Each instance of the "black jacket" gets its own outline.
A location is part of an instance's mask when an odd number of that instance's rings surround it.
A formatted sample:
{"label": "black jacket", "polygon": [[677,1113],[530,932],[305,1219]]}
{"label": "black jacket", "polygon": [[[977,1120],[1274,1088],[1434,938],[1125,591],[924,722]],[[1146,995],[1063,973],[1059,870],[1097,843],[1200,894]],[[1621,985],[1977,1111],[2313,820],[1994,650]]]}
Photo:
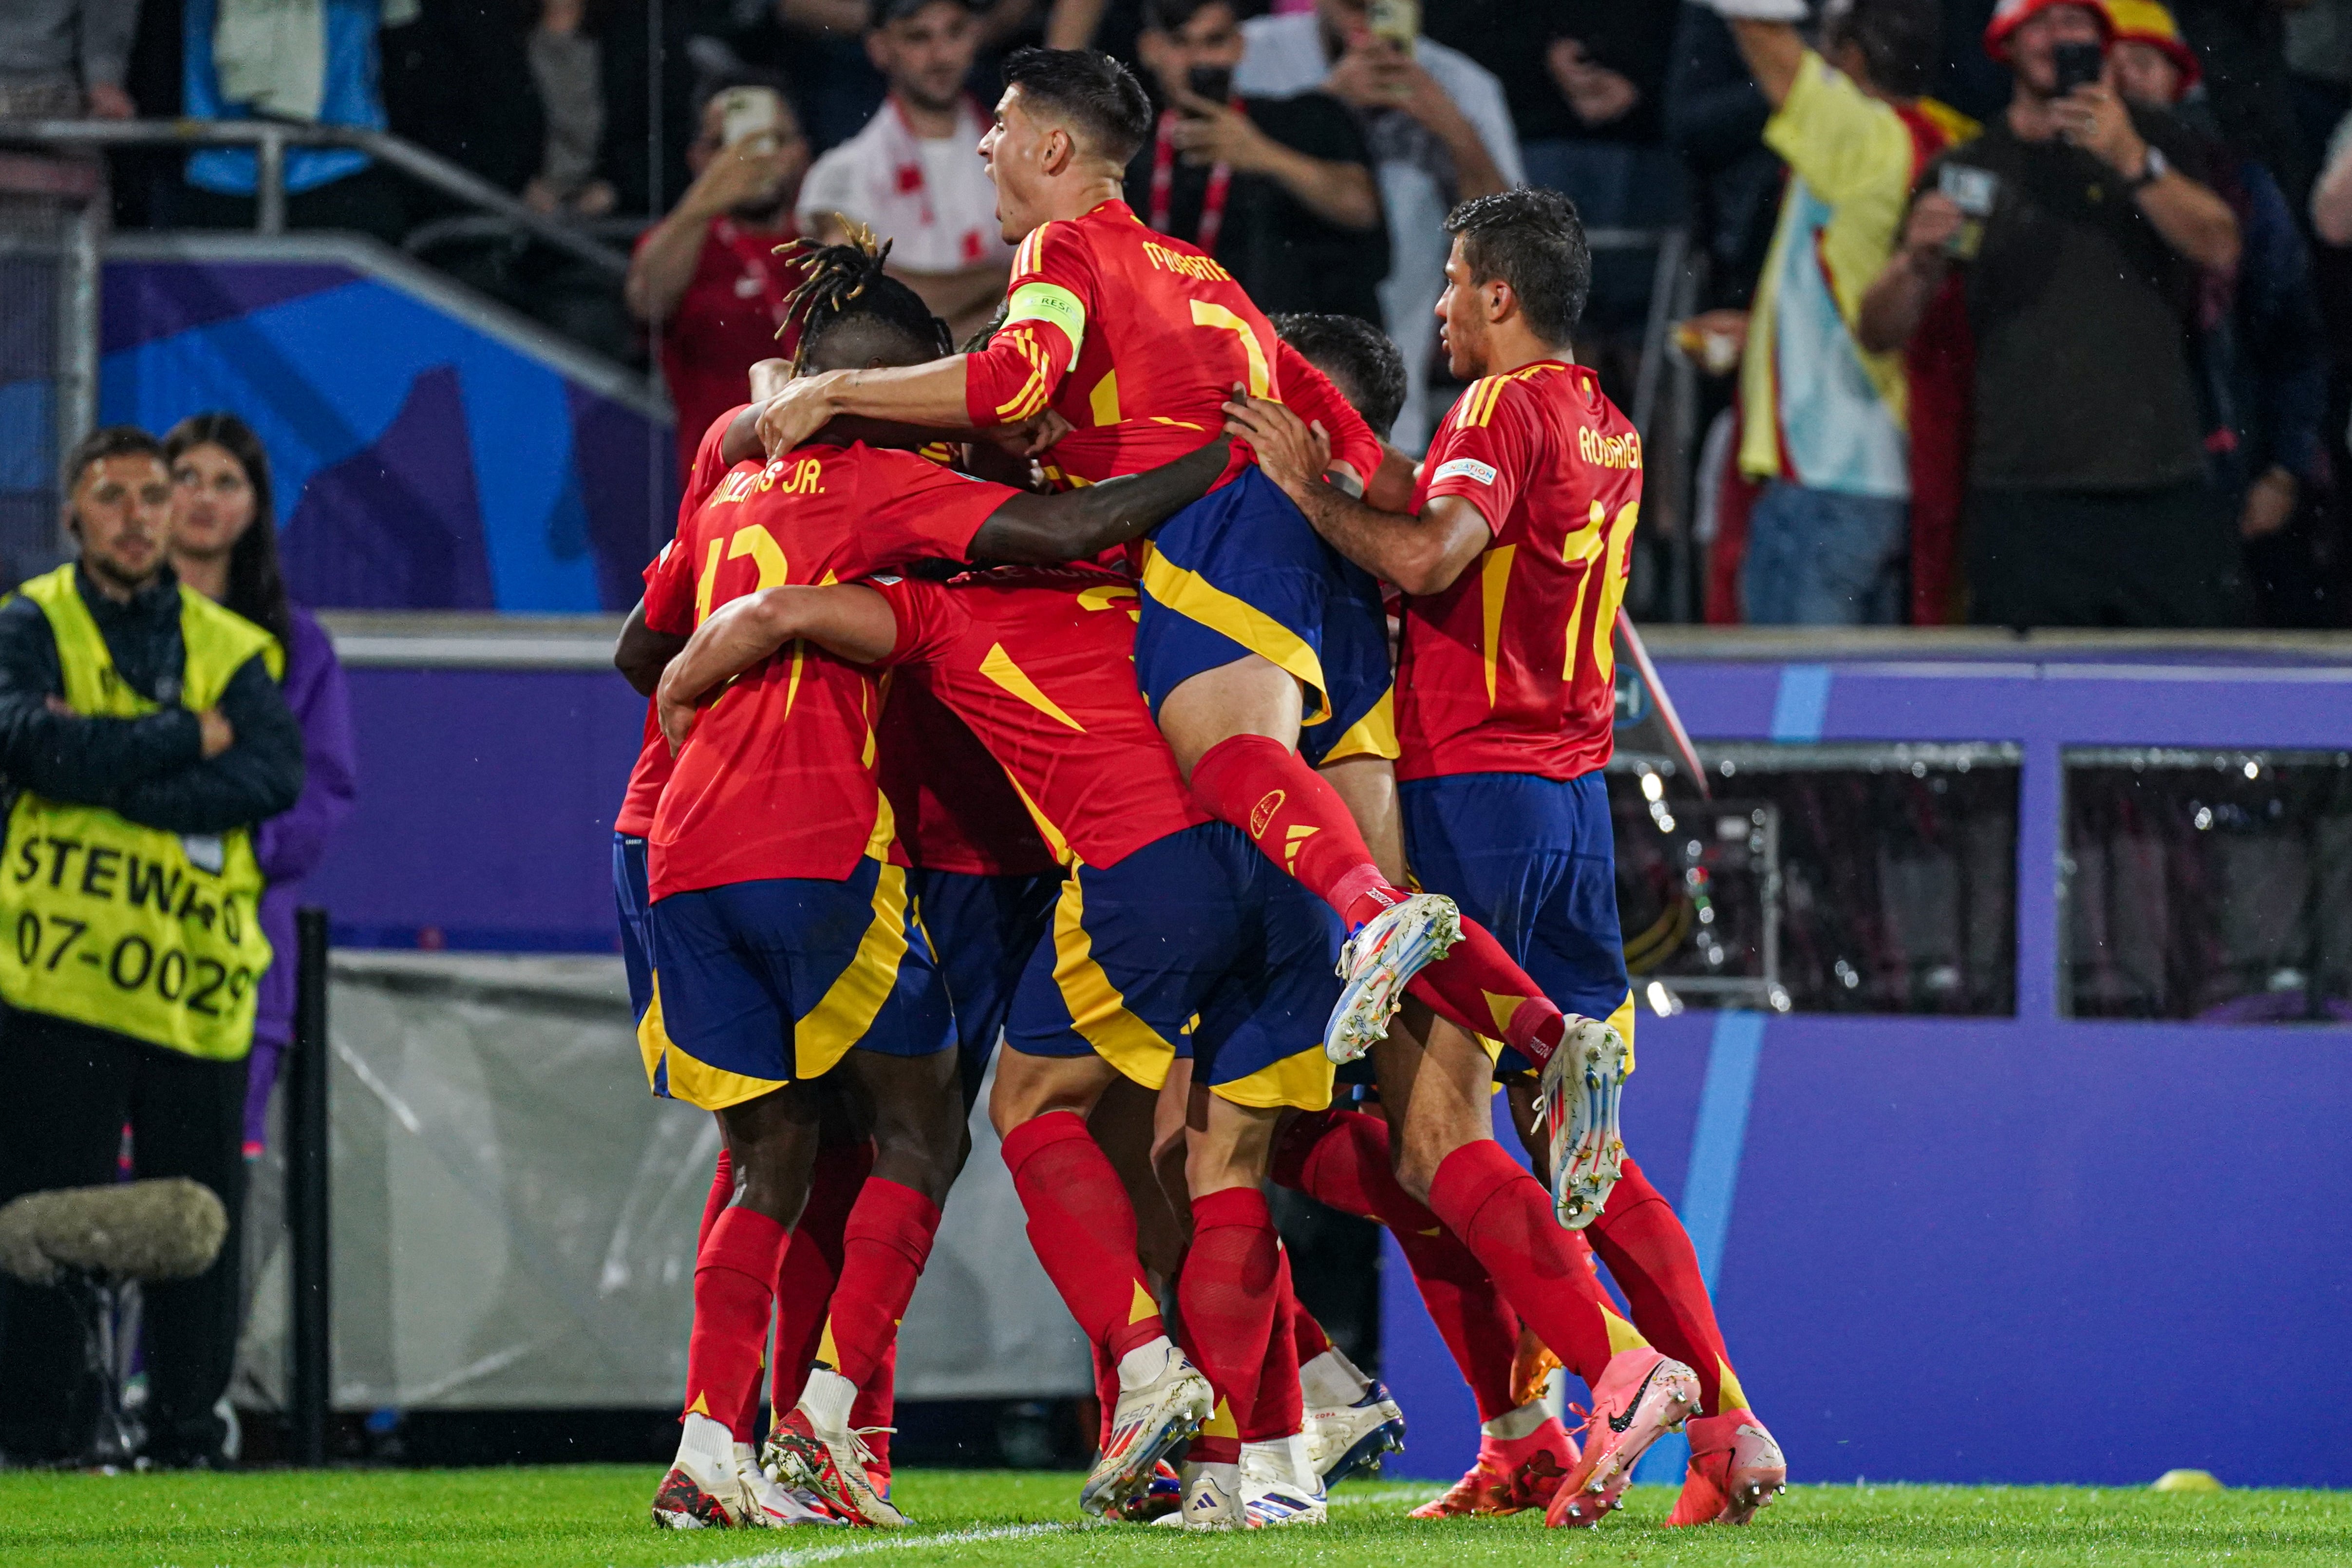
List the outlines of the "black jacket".
{"label": "black jacket", "polygon": [[142,696],[163,704],[163,711],[133,720],[50,712],[47,699],[64,696],[65,685],[55,637],[41,607],[21,595],[0,606],[0,771],[10,792],[27,789],[51,799],[108,808],[131,821],[175,834],[214,834],[256,825],[293,806],[303,783],[303,734],[259,654],[234,674],[218,706],[235,731],[235,745],[214,759],[203,759],[198,716],[176,704],[184,661],[177,578],[169,570],[126,605],[107,598],[78,567],[75,581],[122,679]]}

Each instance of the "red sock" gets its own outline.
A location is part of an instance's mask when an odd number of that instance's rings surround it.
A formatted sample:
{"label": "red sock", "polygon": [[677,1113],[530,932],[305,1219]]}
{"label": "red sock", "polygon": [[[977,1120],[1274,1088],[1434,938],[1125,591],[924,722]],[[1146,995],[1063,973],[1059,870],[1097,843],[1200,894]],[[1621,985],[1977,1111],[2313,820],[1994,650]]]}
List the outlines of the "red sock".
{"label": "red sock", "polygon": [[[1277,1248],[1276,1289],[1274,1317],[1270,1325],[1265,1355],[1260,1368],[1255,1398],[1247,1414],[1236,1413],[1241,1442],[1278,1442],[1302,1430],[1304,1415],[1303,1392],[1300,1385],[1297,1321],[1311,1321],[1296,1297],[1286,1249]],[[1318,1327],[1316,1338],[1323,1339]]]}
{"label": "red sock", "polygon": [[1677,1215],[1629,1158],[1607,1205],[1585,1233],[1626,1297],[1635,1327],[1662,1352],[1691,1366],[1700,1378],[1701,1415],[1716,1415],[1725,1409],[1748,1407],[1734,1373],[1690,1240]]}
{"label": "red sock", "polygon": [[1230,736],[1208,751],[1194,766],[1190,782],[1191,793],[1204,810],[1247,833],[1267,858],[1324,900],[1340,915],[1350,931],[1406,896],[1383,878],[1342,798],[1302,759],[1279,742],[1261,735]]}
{"label": "red sock", "polygon": [[[1475,1256],[1524,1322],[1587,1385],[1597,1384],[1612,1352],[1606,1318],[1606,1299],[1554,1215],[1549,1194],[1492,1139],[1479,1139],[1458,1148],[1441,1163],[1432,1181],[1430,1209]],[[1507,1358],[1516,1347],[1516,1334],[1503,1343]]]}
{"label": "red sock", "polygon": [[771,1410],[779,1415],[794,1408],[804,1387],[808,1368],[817,1353],[843,1261],[845,1226],[873,1163],[873,1143],[865,1141],[821,1147],[814,1163],[809,1195],[780,1272],[777,1289],[777,1342],[771,1380]]}
{"label": "red sock", "polygon": [[1116,1363],[1109,1359],[1098,1344],[1090,1344],[1096,1393],[1099,1409],[1097,1451],[1107,1447],[1111,1433],[1120,1386]]}
{"label": "red sock", "polygon": [[925,1194],[894,1181],[871,1176],[865,1184],[845,1227],[843,1267],[833,1296],[829,1329],[835,1370],[862,1388],[872,1376],[895,1340],[896,1331],[929,1252],[940,1218],[940,1210]]}
{"label": "red sock", "polygon": [[1276,1310],[1276,1285],[1282,1259],[1270,1209],[1262,1191],[1232,1187],[1193,1199],[1193,1238],[1185,1258],[1179,1288],[1180,1312],[1195,1362],[1217,1395],[1218,1407],[1190,1451],[1190,1459],[1200,1462],[1238,1462],[1241,1419],[1254,1411]]}
{"label": "red sock", "polygon": [[[1333,1342],[1319,1322],[1294,1294],[1291,1298],[1294,1353],[1297,1364],[1303,1366],[1333,1347]],[[1287,1267],[1286,1256],[1285,1268],[1286,1274]]]}
{"label": "red sock", "polygon": [[1137,1254],[1137,1223],[1130,1201],[1114,1167],[1077,1114],[1057,1110],[1023,1123],[1003,1139],[1003,1153],[1027,1216],[1027,1232],[1036,1256],[1081,1328],[1115,1363],[1128,1352],[1166,1333]]}
{"label": "red sock", "polygon": [[1422,969],[1406,988],[1449,1020],[1473,1033],[1504,1040],[1540,1068],[1548,1060],[1564,1036],[1564,1016],[1486,928],[1465,916],[1461,920],[1463,938],[1444,958]]}
{"label": "red sock", "polygon": [[869,1451],[875,1456],[878,1468],[887,1478],[889,1470],[889,1441],[894,1422],[896,1339],[895,1334],[871,1377],[862,1384],[851,1410],[850,1425],[865,1433]]}
{"label": "red sock", "polygon": [[718,1153],[712,1182],[708,1194],[698,1233],[698,1257],[719,1215],[733,1201],[734,1182],[730,1152],[723,1145]]}
{"label": "red sock", "polygon": [[694,1314],[689,1343],[686,1411],[728,1422],[737,1442],[750,1443],[753,1436],[750,1423],[740,1419],[748,1404],[755,1407],[761,1353],[765,1346],[778,1269],[791,1234],[773,1219],[739,1205],[729,1208],[716,1221],[698,1257],[694,1281]]}
{"label": "red sock", "polygon": [[[1396,1182],[1390,1158],[1389,1127],[1380,1117],[1357,1110],[1333,1110],[1297,1117],[1276,1147],[1273,1179],[1340,1211],[1384,1224],[1397,1238],[1425,1305],[1475,1399],[1482,1423],[1514,1409],[1511,1375],[1519,1323],[1478,1258]],[[1300,1361],[1311,1360],[1302,1346]]]}

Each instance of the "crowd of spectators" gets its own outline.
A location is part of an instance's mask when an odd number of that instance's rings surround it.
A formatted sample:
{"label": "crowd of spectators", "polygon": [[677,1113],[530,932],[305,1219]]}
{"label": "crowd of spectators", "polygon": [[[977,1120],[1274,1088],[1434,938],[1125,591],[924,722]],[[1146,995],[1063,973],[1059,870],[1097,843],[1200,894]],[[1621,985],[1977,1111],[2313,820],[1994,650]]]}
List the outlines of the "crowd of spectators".
{"label": "crowd of spectators", "polygon": [[[1773,623],[2342,625],[2352,563],[2341,467],[2352,374],[2352,0],[23,0],[0,19],[0,115],[274,115],[388,128],[635,252],[625,291],[543,248],[488,240],[436,247],[432,258],[614,356],[659,362],[690,443],[699,412],[766,354],[796,272],[778,244],[863,225],[893,239],[892,266],[962,335],[988,317],[1008,263],[976,142],[1004,51],[1024,43],[1093,44],[1132,63],[1160,113],[1126,183],[1139,216],[1214,252],[1268,310],[1342,311],[1379,321],[1402,349],[1409,384],[1395,438],[1418,450],[1451,393],[1433,350],[1447,207],[1521,182],[1565,190],[1603,240],[1583,350],[1628,400],[1661,230],[1685,229],[1702,278],[1676,345],[1702,371],[1700,481],[1659,519],[1701,543],[1709,618]],[[117,221],[172,226],[249,223],[256,170],[247,152],[118,156]],[[290,221],[399,237],[449,209],[350,150],[316,149],[289,159]]]}

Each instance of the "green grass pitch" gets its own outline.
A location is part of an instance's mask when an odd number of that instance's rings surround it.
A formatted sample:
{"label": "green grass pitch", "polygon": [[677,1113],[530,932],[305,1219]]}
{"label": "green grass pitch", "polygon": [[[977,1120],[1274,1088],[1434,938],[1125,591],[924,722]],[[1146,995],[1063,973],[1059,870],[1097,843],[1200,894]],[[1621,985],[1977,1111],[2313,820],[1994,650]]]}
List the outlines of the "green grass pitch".
{"label": "green grass pitch", "polygon": [[911,1531],[656,1532],[646,1512],[658,1473],[646,1468],[581,1467],[500,1470],[262,1472],[236,1476],[0,1474],[0,1563],[11,1568],[520,1568],[755,1563],[778,1568],[872,1557],[872,1568],[920,1568],[949,1563],[983,1568],[1070,1568],[1126,1563],[1454,1568],[1502,1563],[1817,1564],[2342,1564],[2352,1562],[2352,1493],[2258,1491],[2179,1495],[2119,1490],[1859,1485],[1794,1487],[1748,1531],[1660,1529],[1673,1496],[1664,1488],[1636,1489],[1624,1510],[1596,1532],[1545,1531],[1535,1516],[1427,1523],[1402,1515],[1436,1488],[1359,1480],[1334,1492],[1331,1524],[1214,1538],[1138,1526],[1081,1526],[1075,1510],[1076,1474],[936,1470],[902,1473],[896,1496],[921,1522]]}

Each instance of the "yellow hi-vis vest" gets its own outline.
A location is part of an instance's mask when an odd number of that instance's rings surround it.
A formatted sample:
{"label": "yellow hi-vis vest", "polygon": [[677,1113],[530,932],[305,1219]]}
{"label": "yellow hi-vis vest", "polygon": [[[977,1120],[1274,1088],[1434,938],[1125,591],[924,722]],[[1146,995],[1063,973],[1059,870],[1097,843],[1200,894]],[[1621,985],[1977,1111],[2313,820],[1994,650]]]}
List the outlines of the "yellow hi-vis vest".
{"label": "yellow hi-vis vest", "polygon": [[[264,884],[247,829],[216,836],[184,837],[135,824],[104,808],[52,800],[21,792],[8,818],[5,858],[0,858],[0,998],[17,1009],[69,1019],[203,1058],[236,1061],[250,1051],[259,977],[272,959],[257,911]],[[137,718],[161,710],[121,680],[68,564],[23,584],[21,592],[43,610],[56,639],[68,707],[92,717]],[[182,585],[181,621],[185,654],[180,701],[193,711],[215,707],[236,671],[259,651],[275,677],[282,674],[283,652],[270,634]]]}

